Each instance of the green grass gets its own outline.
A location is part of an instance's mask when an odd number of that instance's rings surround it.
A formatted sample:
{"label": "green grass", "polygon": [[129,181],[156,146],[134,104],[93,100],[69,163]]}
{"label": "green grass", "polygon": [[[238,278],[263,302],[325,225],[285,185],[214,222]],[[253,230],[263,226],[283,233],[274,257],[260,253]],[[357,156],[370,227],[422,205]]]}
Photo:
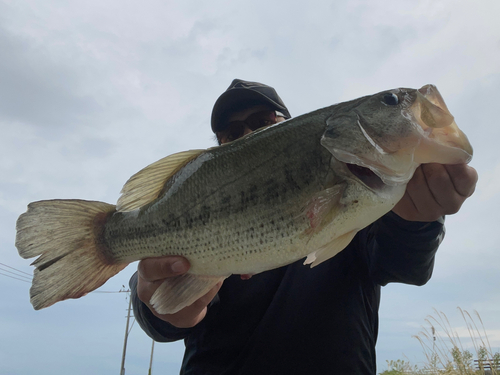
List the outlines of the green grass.
{"label": "green grass", "polygon": [[[426,325],[421,332],[414,337],[420,342],[426,359],[425,364],[420,368],[409,361],[400,359],[387,361],[388,369],[379,375],[400,375],[404,374],[415,375],[445,374],[450,375],[500,375],[500,352],[493,352],[480,316],[476,311],[474,319],[467,311],[458,308],[462,317],[465,322],[471,342],[471,348],[464,348],[459,336],[452,328],[446,315],[442,312],[435,310],[435,315],[430,315],[425,319]],[[478,365],[473,360],[479,360]],[[484,369],[491,368],[491,370]]]}

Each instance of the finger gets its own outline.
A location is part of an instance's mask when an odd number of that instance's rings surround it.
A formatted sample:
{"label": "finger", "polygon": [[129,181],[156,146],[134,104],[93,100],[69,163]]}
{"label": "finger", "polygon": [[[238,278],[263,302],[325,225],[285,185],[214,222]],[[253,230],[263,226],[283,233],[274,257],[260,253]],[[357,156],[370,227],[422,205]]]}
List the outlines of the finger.
{"label": "finger", "polygon": [[206,316],[208,304],[211,302],[220,289],[223,282],[221,281],[216,285],[206,294],[189,306],[188,306],[174,314],[158,314],[151,306],[150,308],[156,316],[179,328],[189,328],[194,326],[200,322]]}
{"label": "finger", "polygon": [[470,197],[474,193],[478,177],[477,171],[472,167],[465,164],[459,164],[455,165],[444,165],[451,179],[455,189],[459,194],[465,197]]}
{"label": "finger", "polygon": [[406,190],[404,195],[401,199],[395,206],[392,210],[394,212],[404,219],[407,220],[413,220],[413,216],[412,213],[414,213],[418,212],[416,207],[410,196]]}
{"label": "finger", "polygon": [[146,281],[153,282],[167,278],[177,276],[188,271],[190,266],[188,261],[185,258],[177,256],[169,256],[167,257],[149,258],[141,260],[138,265],[138,269],[139,277]]}
{"label": "finger", "polygon": [[149,302],[152,296],[158,288],[164,281],[166,279],[163,279],[151,282],[143,279],[140,275],[138,275],[137,292],[138,298],[149,306]]}
{"label": "finger", "polygon": [[423,166],[423,172],[427,182],[427,185],[434,199],[441,209],[437,214],[441,215],[452,214],[456,213],[464,202],[465,198],[458,193],[448,172],[444,165],[436,164],[427,164]]}
{"label": "finger", "polygon": [[417,211],[417,215],[423,219],[428,219],[428,215],[434,217],[434,213],[440,209],[440,207],[434,196],[429,188],[426,176],[426,171],[424,174],[424,166],[420,166],[416,171],[412,179],[407,186],[406,192],[413,203]]}

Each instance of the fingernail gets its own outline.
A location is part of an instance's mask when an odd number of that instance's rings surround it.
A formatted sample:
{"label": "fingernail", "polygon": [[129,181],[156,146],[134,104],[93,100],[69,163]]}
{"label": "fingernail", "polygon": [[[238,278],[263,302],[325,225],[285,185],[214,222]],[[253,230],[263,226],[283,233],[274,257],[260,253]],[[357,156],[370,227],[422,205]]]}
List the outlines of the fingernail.
{"label": "fingernail", "polygon": [[181,261],[175,261],[171,266],[171,270],[175,273],[181,273],[186,271],[186,265]]}

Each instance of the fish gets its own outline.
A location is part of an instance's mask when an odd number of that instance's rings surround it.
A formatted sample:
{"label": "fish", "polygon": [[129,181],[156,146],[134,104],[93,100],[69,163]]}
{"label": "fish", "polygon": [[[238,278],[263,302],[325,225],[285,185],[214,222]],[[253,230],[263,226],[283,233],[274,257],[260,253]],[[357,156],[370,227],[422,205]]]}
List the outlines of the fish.
{"label": "fish", "polygon": [[470,162],[473,152],[467,137],[458,127],[435,85],[426,85],[419,89],[397,88],[326,107],[258,130],[230,143],[202,150],[190,150],[170,155],[142,169],[127,181],[116,204],[75,199],[46,200],[30,203],[26,212],[20,215],[16,224],[16,246],[21,257],[27,259],[37,257],[29,299],[36,311],[68,298],[79,298],[96,289],[131,263],[146,258],[173,255],[186,257],[191,266],[187,273],[164,281],[151,298],[151,305],[159,314],[172,314],[191,304],[231,274],[252,275],[305,259],[304,264],[314,267],[331,258],[344,249],[358,232],[391,210],[403,196],[407,184],[417,167],[423,163],[457,164]]}

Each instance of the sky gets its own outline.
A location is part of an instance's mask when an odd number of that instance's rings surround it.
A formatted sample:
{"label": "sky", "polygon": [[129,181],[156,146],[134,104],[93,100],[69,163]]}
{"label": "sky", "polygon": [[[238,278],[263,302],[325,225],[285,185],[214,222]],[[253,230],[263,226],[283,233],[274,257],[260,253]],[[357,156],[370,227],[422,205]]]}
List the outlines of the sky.
{"label": "sky", "polygon": [[[77,198],[115,203],[124,182],[141,168],[165,156],[183,150],[215,146],[209,123],[213,103],[234,78],[262,82],[275,87],[293,116],[336,103],[397,87],[419,87],[429,83],[436,84],[461,129],[467,134],[475,152],[471,165],[480,173],[476,193],[466,202],[459,213],[446,218],[447,235],[437,254],[433,277],[424,287],[391,284],[383,288],[377,356],[378,371],[386,369],[386,361],[404,358],[420,366],[425,358],[416,336],[426,325],[426,318],[442,310],[467,347],[468,330],[457,307],[480,315],[493,351],[500,351],[500,169],[498,107],[500,100],[500,3],[496,0],[404,0],[377,2],[360,0],[299,2],[295,1],[156,1],[138,2],[127,0],[69,2],[54,0],[0,0],[0,299],[0,374],[107,374],[120,372],[128,304],[127,293],[91,293],[80,300],[65,301],[36,312],[29,303],[29,277],[5,266],[31,274],[30,262],[20,258],[14,245],[16,219],[31,201],[59,198]],[[152,341],[134,324],[130,330],[125,365],[127,375],[148,373]],[[153,374],[178,374],[183,351],[183,343],[155,344]],[[126,288],[137,264],[132,264],[100,288],[100,292],[117,292]]]}

